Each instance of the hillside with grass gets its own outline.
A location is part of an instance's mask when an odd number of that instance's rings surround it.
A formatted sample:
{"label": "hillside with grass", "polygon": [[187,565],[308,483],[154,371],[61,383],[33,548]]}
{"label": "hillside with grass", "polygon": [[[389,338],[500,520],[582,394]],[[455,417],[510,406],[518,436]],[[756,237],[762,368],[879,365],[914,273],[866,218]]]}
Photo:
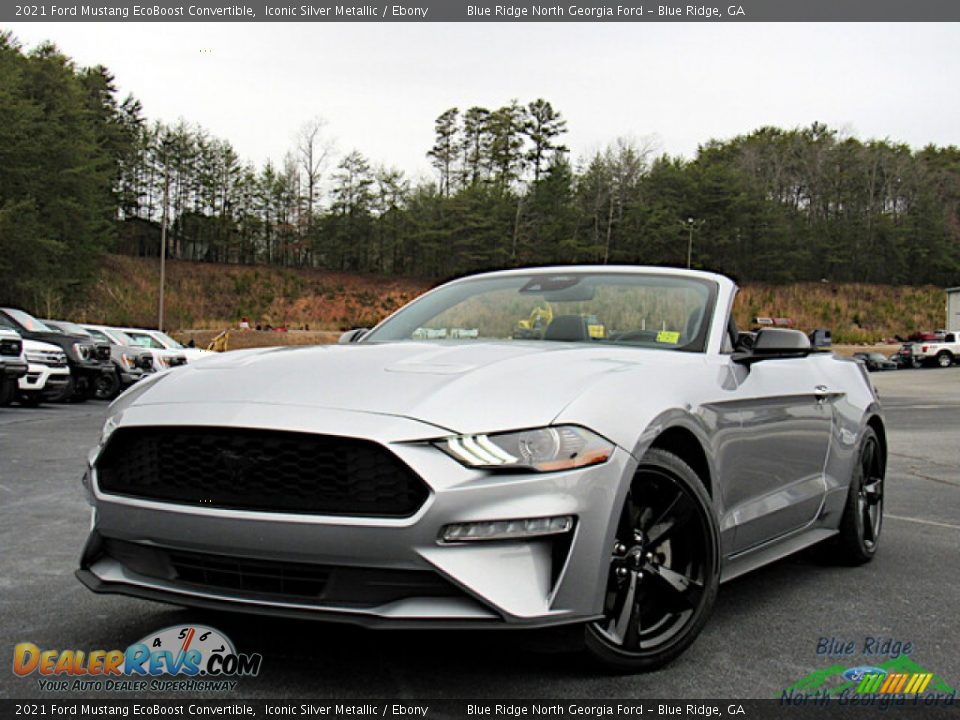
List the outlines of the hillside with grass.
{"label": "hillside with grass", "polygon": [[[332,331],[371,325],[434,285],[429,279],[391,278],[269,266],[249,266],[167,261],[166,326],[173,331],[196,330],[219,330],[236,326],[243,316],[253,325]],[[740,327],[752,327],[754,317],[787,317],[803,331],[823,326],[832,329],[836,343],[873,343],[917,330],[941,327],[944,322],[944,294],[942,288],[821,282],[778,285],[746,283],[738,297],[735,316]],[[156,326],[159,260],[109,255],[85,301],[73,315],[79,320],[121,325]]]}

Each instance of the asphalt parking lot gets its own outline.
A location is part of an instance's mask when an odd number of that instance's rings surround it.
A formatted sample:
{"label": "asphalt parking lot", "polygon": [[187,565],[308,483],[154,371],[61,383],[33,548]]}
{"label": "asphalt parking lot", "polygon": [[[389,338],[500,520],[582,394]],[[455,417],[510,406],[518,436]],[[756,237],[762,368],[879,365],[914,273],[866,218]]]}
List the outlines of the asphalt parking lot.
{"label": "asphalt parking lot", "polygon": [[867,635],[913,643],[911,658],[955,687],[960,686],[959,575],[956,571],[960,533],[960,368],[889,372],[872,376],[886,408],[890,447],[883,542],[875,562],[860,568],[832,568],[807,555],[793,557],[723,586],[710,622],[695,645],[669,668],[644,676],[612,676],[599,672],[582,654],[566,650],[558,633],[367,631],[350,627],[191,611],[123,597],[93,595],[75,580],[73,572],[88,526],[88,513],[79,485],[84,457],[97,438],[107,408],[99,404],[0,409],[0,698],[46,697],[34,679],[16,678],[10,670],[14,643],[28,641],[45,648],[121,649],[152,631],[179,623],[200,622],[225,630],[240,650],[264,654],[261,675],[243,681],[231,697],[340,698],[769,698],[830,661],[815,654],[820,637],[862,641]]}

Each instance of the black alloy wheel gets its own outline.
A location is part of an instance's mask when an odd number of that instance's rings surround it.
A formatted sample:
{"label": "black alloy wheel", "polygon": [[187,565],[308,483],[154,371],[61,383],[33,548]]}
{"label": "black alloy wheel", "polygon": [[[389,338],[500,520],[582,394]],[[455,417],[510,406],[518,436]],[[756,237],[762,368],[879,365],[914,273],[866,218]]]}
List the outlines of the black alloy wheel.
{"label": "black alloy wheel", "polygon": [[604,618],[586,626],[586,645],[592,654],[611,668],[632,671],[648,671],[664,665],[682,652],[693,642],[705,623],[715,598],[719,580],[719,546],[717,525],[709,498],[695,472],[677,456],[656,448],[647,452],[635,475],[618,524],[610,558],[604,605]]}
{"label": "black alloy wheel", "polygon": [[882,528],[884,492],[885,458],[879,438],[874,430],[869,427],[864,430],[856,464],[853,470],[847,502],[840,525],[836,545],[839,552],[839,558],[844,564],[857,565],[870,561],[876,552]]}
{"label": "black alloy wheel", "polygon": [[111,400],[119,394],[121,382],[118,375],[115,371],[110,373],[101,373],[94,382],[94,397],[99,400]]}

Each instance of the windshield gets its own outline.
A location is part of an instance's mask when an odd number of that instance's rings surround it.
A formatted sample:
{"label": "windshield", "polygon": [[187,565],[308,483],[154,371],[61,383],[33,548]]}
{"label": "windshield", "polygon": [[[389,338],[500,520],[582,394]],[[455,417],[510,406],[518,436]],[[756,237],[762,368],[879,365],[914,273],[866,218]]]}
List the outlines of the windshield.
{"label": "windshield", "polygon": [[46,320],[45,323],[49,327],[55,330],[68,334],[90,337],[91,335],[87,330],[74,323],[66,321],[52,321]]}
{"label": "windshield", "polygon": [[16,322],[27,331],[34,332],[58,332],[45,325],[39,320],[24,311],[5,307],[4,311]]}
{"label": "windshield", "polygon": [[155,339],[149,335],[132,331],[126,331],[127,336],[130,338],[132,344],[139,347],[158,349],[165,349],[164,346]]}
{"label": "windshield", "polygon": [[113,339],[118,345],[131,346],[136,344],[131,337],[122,331],[114,329],[110,329],[109,333],[109,337]]}
{"label": "windshield", "polygon": [[114,341],[104,333],[96,329],[90,328],[83,328],[87,333],[96,340],[113,344]]}
{"label": "windshield", "polygon": [[155,331],[152,333],[169,349],[183,349],[183,346],[178,342],[163,332]]}
{"label": "windshield", "polygon": [[612,273],[537,273],[478,278],[443,286],[411,304],[386,320],[365,338],[363,342],[386,342],[412,340],[462,341],[477,340],[522,340],[617,344],[699,352],[704,351],[709,321],[717,290],[715,283],[697,278],[653,274]]}

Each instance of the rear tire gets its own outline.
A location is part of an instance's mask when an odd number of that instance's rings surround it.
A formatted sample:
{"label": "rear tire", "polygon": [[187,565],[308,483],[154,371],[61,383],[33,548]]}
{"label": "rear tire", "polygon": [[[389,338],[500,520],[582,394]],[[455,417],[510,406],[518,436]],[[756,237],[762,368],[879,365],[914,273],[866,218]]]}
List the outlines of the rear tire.
{"label": "rear tire", "polygon": [[625,672],[646,672],[662,667],[684,652],[694,641],[707,621],[717,593],[720,567],[719,532],[711,501],[696,473],[680,457],[654,447],[646,453],[637,470],[626,499],[616,531],[612,555],[600,560],[610,564],[609,576],[605,578],[604,619],[588,624],[585,629],[585,644],[591,655],[609,669]]}
{"label": "rear tire", "polygon": [[950,367],[953,363],[954,359],[952,354],[947,351],[941,351],[936,357],[936,361],[937,365],[941,368],[945,368]]}
{"label": "rear tire", "polygon": [[885,463],[883,449],[876,432],[868,426],[864,431],[849,488],[847,501],[839,528],[839,535],[833,540],[834,559],[842,564],[859,565],[871,561],[876,552],[882,527]]}

